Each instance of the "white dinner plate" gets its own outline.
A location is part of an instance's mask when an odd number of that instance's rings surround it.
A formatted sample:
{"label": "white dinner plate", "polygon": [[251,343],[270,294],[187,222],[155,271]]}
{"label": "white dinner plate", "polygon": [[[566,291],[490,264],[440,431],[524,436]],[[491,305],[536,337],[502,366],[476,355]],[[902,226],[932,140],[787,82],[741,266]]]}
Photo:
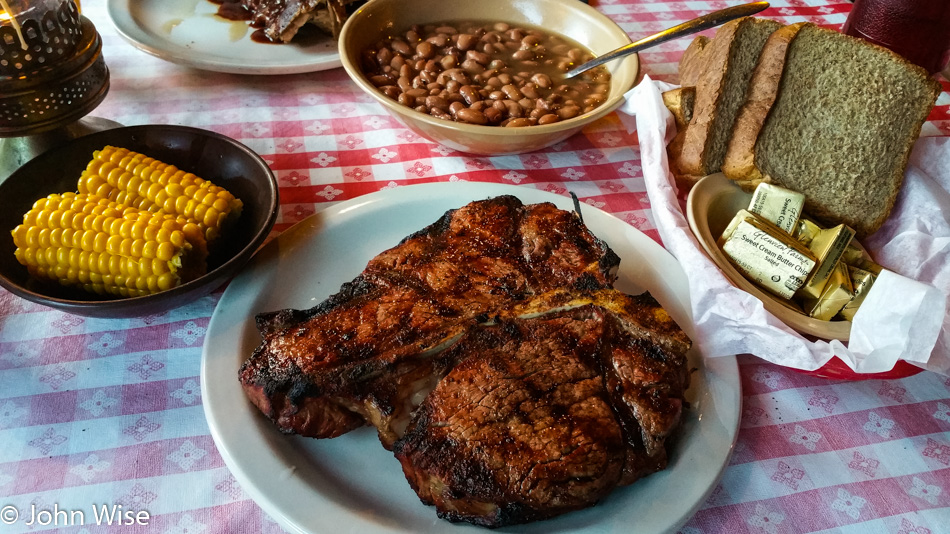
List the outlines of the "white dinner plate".
{"label": "white dinner plate", "polygon": [[[284,435],[247,400],[238,381],[238,369],[261,341],[253,320],[256,313],[291,307],[310,308],[338,290],[341,284],[355,277],[372,257],[439,218],[446,210],[495,195],[513,194],[526,203],[549,201],[564,209],[574,209],[569,198],[525,187],[482,183],[457,182],[407,186],[366,195],[334,205],[297,224],[263,248],[224,293],[210,321],[203,350],[202,390],[205,413],[218,450],[242,487],[266,512],[292,533],[385,533],[486,532],[479,527],[452,524],[437,518],[435,508],[423,505],[408,484],[396,459],[379,444],[375,431],[367,426],[334,439],[320,440]],[[737,365],[734,357],[703,360],[694,348],[690,353],[690,365],[696,368],[687,397],[690,403],[680,437],[673,446],[669,468],[615,491],[594,507],[535,523],[500,529],[520,533],[604,533],[609,532],[672,533],[690,517],[712,491],[728,461],[737,434],[741,399]],[[649,290],[685,330],[690,331],[687,283],[682,268],[671,255],[644,234],[620,220],[593,207],[581,205],[585,223],[621,257],[618,288],[632,294]]]}
{"label": "white dinner plate", "polygon": [[240,74],[290,74],[331,69],[341,65],[336,42],[332,37],[312,32],[298,36],[289,44],[258,43],[251,39],[252,30],[245,21],[229,21],[215,15],[218,5],[207,0],[108,0],[108,13],[119,34],[137,48],[165,60],[199,69]]}

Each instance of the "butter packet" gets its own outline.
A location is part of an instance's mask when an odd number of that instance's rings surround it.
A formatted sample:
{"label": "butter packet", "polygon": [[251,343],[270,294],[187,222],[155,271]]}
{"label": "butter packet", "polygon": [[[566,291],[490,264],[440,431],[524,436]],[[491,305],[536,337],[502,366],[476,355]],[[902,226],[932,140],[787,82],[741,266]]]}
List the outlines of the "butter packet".
{"label": "butter packet", "polygon": [[748,210],[759,215],[781,229],[787,234],[792,235],[795,230],[804,206],[805,196],[801,193],[767,183],[760,183],[754,191]]}
{"label": "butter packet", "polygon": [[855,315],[877,277],[880,273],[871,272],[854,266],[848,265],[848,269],[853,289],[853,297],[841,310],[838,315],[843,319],[853,321]]}
{"label": "butter packet", "polygon": [[765,289],[785,299],[790,299],[803,284],[817,263],[817,259],[807,248],[775,226],[743,210],[733,220],[721,239],[723,251],[743,274]]}
{"label": "butter packet", "polygon": [[800,291],[800,296],[804,298],[817,299],[822,295],[823,291],[839,261],[856,233],[843,223],[833,228],[820,230],[812,240],[808,247],[818,260],[818,265]]}
{"label": "butter packet", "polygon": [[819,298],[806,297],[802,299],[803,308],[808,315],[819,320],[829,321],[836,315],[849,303],[853,300],[854,292],[848,270],[849,266],[839,261],[835,266]]}

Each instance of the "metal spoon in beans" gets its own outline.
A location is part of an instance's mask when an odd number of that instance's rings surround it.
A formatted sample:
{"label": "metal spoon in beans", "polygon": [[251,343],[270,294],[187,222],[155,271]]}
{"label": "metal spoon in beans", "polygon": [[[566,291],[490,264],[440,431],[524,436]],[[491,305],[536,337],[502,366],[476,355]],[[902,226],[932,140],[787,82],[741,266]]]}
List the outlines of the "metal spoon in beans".
{"label": "metal spoon in beans", "polygon": [[361,61],[363,72],[380,91],[401,104],[438,118],[479,125],[514,127],[551,124],[591,111],[605,102],[608,94],[610,75],[603,67],[589,71],[576,78],[563,80],[563,74],[573,66],[589,60],[594,54],[569,39],[534,28],[511,25],[499,22],[447,22],[413,27],[405,32],[390,36],[363,51]]}

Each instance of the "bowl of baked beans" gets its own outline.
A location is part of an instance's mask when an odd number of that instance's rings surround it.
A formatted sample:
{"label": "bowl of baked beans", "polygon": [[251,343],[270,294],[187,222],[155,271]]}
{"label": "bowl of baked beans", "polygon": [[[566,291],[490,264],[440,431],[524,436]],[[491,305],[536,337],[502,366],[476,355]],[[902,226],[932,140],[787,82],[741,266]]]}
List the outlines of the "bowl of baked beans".
{"label": "bowl of baked beans", "polygon": [[343,67],[355,83],[405,126],[427,139],[462,152],[490,155],[530,152],[562,141],[616,109],[639,75],[639,61],[636,54],[567,80],[562,74],[589,59],[629,43],[631,38],[613,21],[580,0],[371,0],[347,19],[338,41]]}

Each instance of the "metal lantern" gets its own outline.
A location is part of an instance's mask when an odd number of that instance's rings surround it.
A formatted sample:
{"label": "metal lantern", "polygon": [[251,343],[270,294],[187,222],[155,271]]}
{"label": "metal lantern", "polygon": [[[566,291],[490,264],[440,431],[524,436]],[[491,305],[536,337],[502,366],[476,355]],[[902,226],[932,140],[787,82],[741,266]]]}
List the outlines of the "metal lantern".
{"label": "metal lantern", "polygon": [[111,121],[84,119],[105,97],[109,88],[109,73],[101,53],[101,38],[90,20],[80,14],[79,8],[73,0],[0,0],[0,180],[37,155],[72,138],[117,125]]}

